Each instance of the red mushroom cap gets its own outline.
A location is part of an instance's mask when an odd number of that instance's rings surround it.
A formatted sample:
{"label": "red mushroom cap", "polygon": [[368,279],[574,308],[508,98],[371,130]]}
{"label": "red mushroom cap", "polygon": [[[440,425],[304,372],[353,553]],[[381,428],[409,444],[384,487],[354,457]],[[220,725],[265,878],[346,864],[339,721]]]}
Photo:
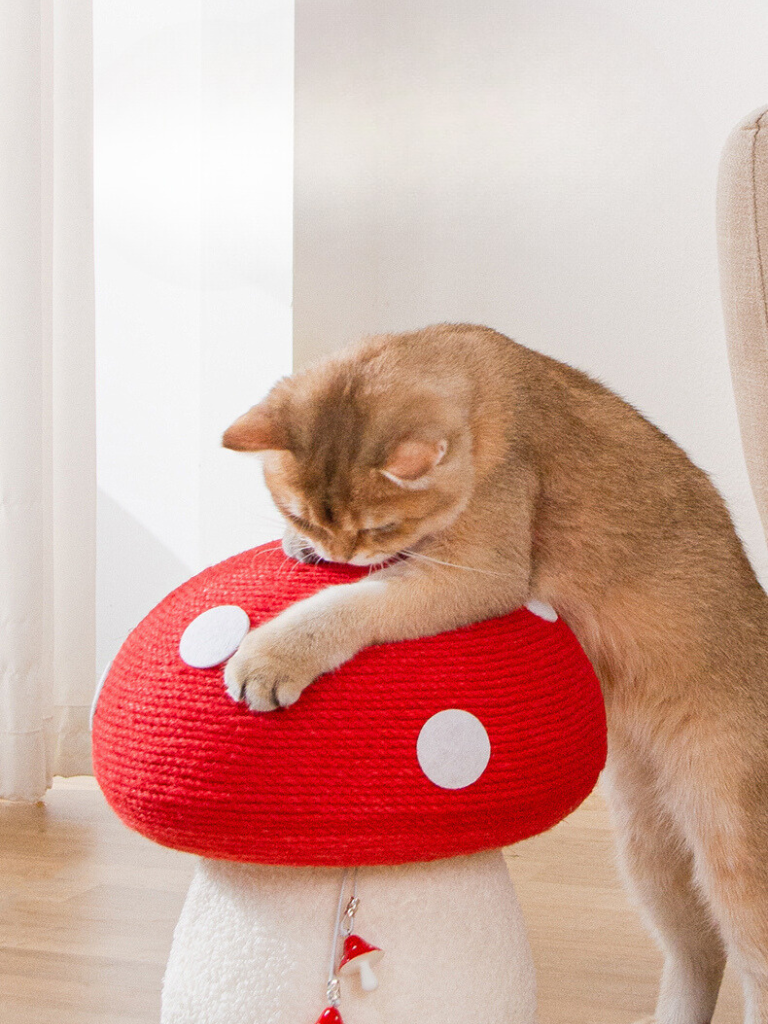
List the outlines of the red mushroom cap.
{"label": "red mushroom cap", "polygon": [[[194,669],[179,657],[180,639],[191,622],[214,606],[237,605],[245,611],[253,627],[324,586],[354,581],[367,571],[341,566],[311,566],[287,561],[277,542],[240,554],[202,572],[169,595],[130,633],[107,674],[93,717],[93,770],[110,804],[126,824],[159,843],[209,857],[268,864],[341,866],[425,861],[501,847],[548,829],[572,811],[592,790],[606,757],[605,712],[599,685],[587,658],[563,621],[546,622],[525,609],[437,636],[368,648],[335,672],[317,680],[287,709],[257,715],[230,699],[223,686],[223,665]],[[466,726],[473,743],[469,777],[453,782],[431,773],[429,758],[453,753],[455,728]]]}
{"label": "red mushroom cap", "polygon": [[375,964],[382,959],[384,954],[381,949],[370,944],[359,936],[355,934],[350,934],[344,941],[342,958],[339,964],[339,973],[342,973],[347,966],[353,961],[364,955],[377,954],[379,955],[370,956],[370,961]]}
{"label": "red mushroom cap", "polygon": [[337,1008],[331,1006],[325,1009],[315,1024],[343,1024],[341,1016]]}

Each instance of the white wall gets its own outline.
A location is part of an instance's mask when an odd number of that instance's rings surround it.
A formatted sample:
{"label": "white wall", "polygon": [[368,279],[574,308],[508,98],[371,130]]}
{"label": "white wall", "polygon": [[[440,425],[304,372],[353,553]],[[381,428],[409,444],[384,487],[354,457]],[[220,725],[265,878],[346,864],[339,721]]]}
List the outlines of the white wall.
{"label": "white wall", "polygon": [[714,193],[719,150],[733,122],[768,99],[768,14],[762,0],[705,6],[691,0],[652,0],[620,6],[608,0],[491,0],[484,4],[463,0],[297,0],[296,51],[296,188],[292,197],[294,40],[292,0],[114,0],[95,4],[97,354],[99,465],[98,660],[101,667],[136,621],[167,591],[202,566],[279,533],[253,461],[218,448],[221,430],[290,368],[292,261],[297,363],[369,331],[411,327],[438,320],[473,320],[490,324],[526,343],[591,371],[627,397],[684,445],[724,490],[754,560],[768,581],[768,556],[746,479],[729,380],[719,302],[714,227]]}
{"label": "white wall", "polygon": [[621,393],[682,444],[725,493],[754,562],[768,582],[768,555],[746,476],[732,397],[721,318],[714,225],[715,184],[720,149],[730,129],[742,116],[768,100],[768,8],[762,0],[703,5],[696,0],[648,0],[643,4],[617,4],[611,0],[490,0],[483,5],[471,0],[297,0],[296,107],[295,349],[298,363],[367,332],[404,329],[446,319],[485,322],[529,345],[587,370]]}
{"label": "white wall", "polygon": [[97,278],[98,587],[97,660],[102,668],[131,628],[166,592],[203,566],[277,535],[278,526],[254,462],[219,448],[221,431],[291,368],[293,40],[292,0],[112,0],[94,5],[96,274]]}

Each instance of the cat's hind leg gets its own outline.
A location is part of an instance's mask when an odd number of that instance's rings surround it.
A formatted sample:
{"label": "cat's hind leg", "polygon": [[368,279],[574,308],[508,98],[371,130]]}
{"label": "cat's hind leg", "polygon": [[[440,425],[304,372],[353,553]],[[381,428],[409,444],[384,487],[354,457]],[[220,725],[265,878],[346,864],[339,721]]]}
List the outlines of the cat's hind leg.
{"label": "cat's hind leg", "polygon": [[768,1024],[768,812],[764,818],[763,828],[748,808],[730,806],[725,814],[722,801],[719,806],[712,808],[712,819],[706,828],[706,814],[697,818],[697,833],[693,836],[697,878],[708,899],[726,942],[731,960],[742,978],[745,1006],[745,1024]]}
{"label": "cat's hind leg", "polygon": [[[744,701],[742,691],[728,677],[717,681],[717,693],[722,695],[712,714],[706,714],[707,703],[701,701],[703,711],[676,730],[677,744],[668,747],[661,769],[665,775],[664,795],[693,855],[693,870],[696,886],[706,902],[732,964],[741,976],[745,997],[745,1024],[768,1024],[768,745],[768,708]],[[726,700],[733,693],[737,699]]]}
{"label": "cat's hind leg", "polygon": [[768,987],[764,973],[762,978],[755,974],[742,971],[744,991],[745,1007],[745,1024],[765,1024],[768,1020]]}
{"label": "cat's hind leg", "polygon": [[658,794],[657,781],[651,768],[638,751],[629,749],[627,744],[617,741],[612,744],[604,780],[610,808],[616,829],[619,860],[625,878],[664,954],[664,965],[655,1016],[649,1019],[657,1024],[709,1024],[715,1007],[726,959],[725,949],[719,931],[694,881],[693,856],[674,820],[664,807]]}

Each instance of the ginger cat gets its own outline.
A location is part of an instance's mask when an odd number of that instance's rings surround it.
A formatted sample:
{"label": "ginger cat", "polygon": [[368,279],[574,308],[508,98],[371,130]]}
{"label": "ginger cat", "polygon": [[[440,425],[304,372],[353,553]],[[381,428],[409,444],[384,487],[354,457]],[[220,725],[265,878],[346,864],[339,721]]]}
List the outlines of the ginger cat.
{"label": "ginger cat", "polygon": [[225,670],[229,693],[259,712],[291,704],[317,676],[340,665],[366,645],[432,634],[509,611],[533,599],[551,604],[575,632],[601,679],[608,715],[610,752],[605,775],[624,871],[665,954],[656,1024],[705,1024],[711,1020],[727,954],[731,956],[745,983],[746,1024],[768,1024],[768,598],[754,576],[719,493],[676,444],[617,396],[582,373],[519,345],[490,329],[469,325],[437,325],[414,333],[375,337],[277,383],[265,400],[228,428],[223,443],[232,449],[264,452],[265,481],[288,524],[284,547],[293,556],[381,567],[360,581],[327,589],[295,605],[249,634]]}

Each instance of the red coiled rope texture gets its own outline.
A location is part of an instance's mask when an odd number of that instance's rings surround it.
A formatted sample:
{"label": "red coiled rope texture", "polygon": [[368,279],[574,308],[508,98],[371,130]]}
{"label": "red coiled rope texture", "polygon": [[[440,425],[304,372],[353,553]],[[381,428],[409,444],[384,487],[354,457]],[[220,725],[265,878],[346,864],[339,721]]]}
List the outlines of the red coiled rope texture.
{"label": "red coiled rope texture", "polygon": [[[253,627],[324,586],[353,581],[363,573],[349,567],[302,565],[286,558],[276,542],[242,553],[202,572],[167,596],[132,632],[117,655],[104,684],[94,716],[93,751],[95,773],[109,803],[127,825],[160,844],[205,856],[265,864],[342,866],[425,861],[508,845],[550,828],[577,807],[592,789],[607,757],[605,713],[598,681],[578,642],[563,622],[549,623],[524,610],[433,637],[368,648],[335,672],[320,678],[288,709],[256,715],[230,699],[223,687],[223,668],[193,669],[179,658],[179,640],[189,622],[214,605],[237,604],[247,612]],[[415,750],[423,723],[447,707],[468,711],[482,721],[491,742],[490,762],[479,780],[461,790],[440,789],[422,773]]]}

